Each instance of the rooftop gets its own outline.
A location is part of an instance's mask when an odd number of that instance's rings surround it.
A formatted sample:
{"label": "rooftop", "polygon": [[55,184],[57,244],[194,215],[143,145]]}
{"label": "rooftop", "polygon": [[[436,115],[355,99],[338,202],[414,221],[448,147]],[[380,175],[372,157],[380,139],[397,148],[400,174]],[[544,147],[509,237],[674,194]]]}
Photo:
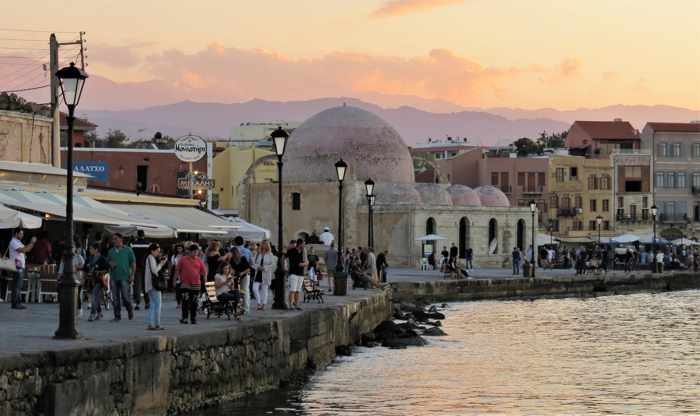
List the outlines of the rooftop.
{"label": "rooftop", "polygon": [[[92,130],[98,127],[97,125],[85,119],[80,118],[76,117],[74,121],[74,130],[79,131]],[[61,111],[60,116],[60,124],[62,129],[67,129],[67,115]]]}
{"label": "rooftop", "polygon": [[613,121],[575,121],[574,124],[580,127],[593,139],[639,139],[638,131],[627,121],[617,119]]}
{"label": "rooftop", "polygon": [[647,125],[653,130],[659,132],[685,132],[700,133],[700,122],[682,123],[651,122],[648,122]]}
{"label": "rooftop", "polygon": [[[51,165],[36,163],[5,161],[0,161],[0,171],[7,171],[27,173],[32,173],[48,175],[66,176],[67,170],[62,168],[58,168]],[[88,178],[91,176],[78,172],[74,172],[74,177],[83,177]]]}

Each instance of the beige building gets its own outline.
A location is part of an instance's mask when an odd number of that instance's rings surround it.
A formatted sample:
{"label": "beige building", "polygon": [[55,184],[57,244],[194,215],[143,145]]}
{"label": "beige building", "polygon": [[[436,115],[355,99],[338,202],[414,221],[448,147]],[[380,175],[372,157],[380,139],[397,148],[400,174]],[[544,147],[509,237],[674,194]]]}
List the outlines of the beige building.
{"label": "beige building", "polygon": [[50,164],[52,160],[51,135],[52,119],[40,115],[10,111],[0,110],[0,160],[9,161]]}
{"label": "beige building", "polygon": [[[213,158],[213,177],[215,181],[215,193],[218,204],[215,204],[218,209],[236,212],[240,213],[241,201],[250,197],[242,192],[243,187],[242,183],[269,183],[277,180],[277,157],[268,149],[253,147],[228,147]],[[249,217],[248,213],[243,213],[245,217]]]}
{"label": "beige building", "polygon": [[[466,186],[415,182],[411,155],[408,148],[394,128],[372,113],[355,107],[342,106],[328,109],[310,118],[296,129],[289,140],[285,156],[283,200],[285,242],[304,234],[318,233],[327,225],[337,234],[338,226],[338,186],[334,163],[342,158],[348,164],[343,197],[344,247],[367,246],[368,209],[364,181],[370,177],[375,181],[374,238],[376,250],[389,249],[389,262],[393,265],[414,265],[430,250],[439,250],[454,243],[463,257],[468,247],[474,251],[474,264],[498,266],[508,262],[513,246],[527,247],[532,231],[530,208],[512,208],[505,194],[492,185],[473,189]],[[244,192],[251,197],[243,201],[244,218],[271,230],[277,230],[277,183],[248,183]],[[447,239],[426,248],[415,239],[428,234],[439,234]]]}

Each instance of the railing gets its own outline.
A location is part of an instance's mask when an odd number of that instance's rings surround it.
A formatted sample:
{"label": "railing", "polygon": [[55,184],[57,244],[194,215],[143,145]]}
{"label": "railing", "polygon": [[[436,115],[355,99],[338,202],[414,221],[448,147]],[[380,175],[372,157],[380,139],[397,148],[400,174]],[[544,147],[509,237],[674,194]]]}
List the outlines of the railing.
{"label": "railing", "polygon": [[692,194],[696,195],[700,194],[700,187],[698,186],[692,186],[691,189]]}
{"label": "railing", "polygon": [[659,215],[659,220],[664,223],[678,223],[687,222],[688,218],[687,214],[666,214],[662,213],[660,214]]}
{"label": "railing", "polygon": [[578,215],[580,212],[581,208],[562,208],[558,209],[557,214],[558,216],[567,217],[572,217]]}
{"label": "railing", "polygon": [[536,186],[522,186],[522,193],[527,193],[531,194],[535,193],[539,194],[544,193],[544,188],[546,188],[542,185],[538,185]]}

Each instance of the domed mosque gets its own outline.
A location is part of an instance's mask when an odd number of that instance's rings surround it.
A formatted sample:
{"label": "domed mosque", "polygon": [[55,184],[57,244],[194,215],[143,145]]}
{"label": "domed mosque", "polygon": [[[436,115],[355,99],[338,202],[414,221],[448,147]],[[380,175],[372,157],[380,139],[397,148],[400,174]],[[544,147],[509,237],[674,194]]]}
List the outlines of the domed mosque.
{"label": "domed mosque", "polygon": [[[284,237],[287,241],[305,234],[318,233],[328,225],[338,238],[338,183],[334,164],[342,158],[348,166],[343,186],[344,247],[366,246],[368,241],[368,205],[364,183],[369,177],[375,182],[374,239],[376,250],[389,250],[389,262],[392,266],[417,264],[422,256],[431,250],[438,252],[454,243],[463,259],[468,248],[472,248],[475,265],[500,266],[509,259],[513,246],[528,248],[532,227],[529,208],[511,208],[507,196],[496,187],[484,186],[475,189],[462,185],[415,183],[413,162],[410,151],[398,132],[388,123],[373,113],[353,106],[342,105],[324,110],[308,119],[295,129],[288,141],[284,158],[283,178]],[[260,224],[272,230],[277,230],[277,184],[248,183],[244,203],[253,223]],[[435,233],[447,239],[423,244],[416,238]]]}

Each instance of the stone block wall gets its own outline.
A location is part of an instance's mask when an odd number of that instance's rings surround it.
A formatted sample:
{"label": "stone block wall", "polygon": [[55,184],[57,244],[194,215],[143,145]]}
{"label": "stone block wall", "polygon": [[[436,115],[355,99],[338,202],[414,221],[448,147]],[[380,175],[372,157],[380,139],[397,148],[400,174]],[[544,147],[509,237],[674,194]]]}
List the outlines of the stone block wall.
{"label": "stone block wall", "polygon": [[371,331],[391,314],[390,292],[378,293],[364,299],[333,307],[310,311],[283,319],[254,322],[235,323],[229,328],[176,337],[152,336],[113,345],[29,354],[0,359],[0,415],[8,415],[84,416],[89,415],[149,415],[186,414],[195,409],[276,388],[308,370],[327,366],[335,356],[336,347],[358,343],[362,334]]}

